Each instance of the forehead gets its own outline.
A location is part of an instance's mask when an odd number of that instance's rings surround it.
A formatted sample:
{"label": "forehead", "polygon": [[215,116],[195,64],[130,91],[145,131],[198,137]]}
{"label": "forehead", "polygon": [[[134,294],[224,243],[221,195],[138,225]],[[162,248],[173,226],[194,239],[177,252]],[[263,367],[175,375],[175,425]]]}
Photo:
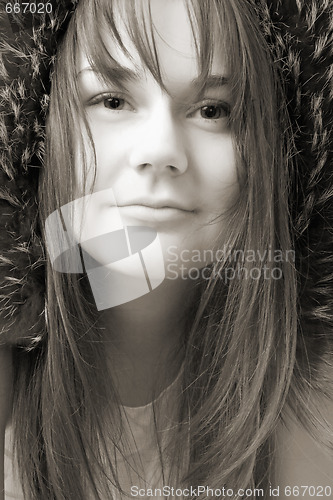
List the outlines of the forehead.
{"label": "forehead", "polygon": [[[156,54],[160,73],[165,86],[181,84],[193,79],[199,74],[198,51],[198,42],[200,38],[196,32],[195,22],[191,22],[188,10],[183,0],[141,0],[143,15],[143,23],[138,28],[145,40],[145,45],[149,45]],[[130,20],[127,15],[128,1],[117,2],[113,14],[116,27],[126,52],[120,46],[111,30],[104,28],[102,37],[109,54],[118,64],[133,71],[142,72],[145,68],[142,55],[142,49],[139,51],[134,42],[128,27]],[[222,44],[217,42],[212,54],[212,59],[209,72],[213,74],[226,74],[226,70],[221,49]],[[87,55],[84,51],[80,51],[78,61],[78,71],[90,67]],[[218,31],[212,26],[205,26],[204,29]],[[216,41],[221,37],[217,32]]]}

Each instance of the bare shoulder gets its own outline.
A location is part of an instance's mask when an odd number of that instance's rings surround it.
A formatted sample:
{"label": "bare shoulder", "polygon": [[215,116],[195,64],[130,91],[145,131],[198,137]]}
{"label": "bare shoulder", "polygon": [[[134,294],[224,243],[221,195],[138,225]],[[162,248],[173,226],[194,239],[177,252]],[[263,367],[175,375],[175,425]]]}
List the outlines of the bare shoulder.
{"label": "bare shoulder", "polygon": [[[307,500],[320,497],[325,498],[333,498],[333,401],[321,396],[315,398],[316,414],[320,416],[317,427],[317,438],[315,432],[308,432],[296,417],[289,414],[285,417],[284,422],[280,423],[277,431],[276,476],[276,486],[279,486],[279,500],[289,499],[298,497]],[[321,434],[324,439],[319,439]],[[322,421],[325,427],[321,427]]]}
{"label": "bare shoulder", "polygon": [[9,416],[10,416],[12,400],[12,354],[10,348],[0,346],[0,500],[3,500],[4,476],[4,442],[5,430]]}

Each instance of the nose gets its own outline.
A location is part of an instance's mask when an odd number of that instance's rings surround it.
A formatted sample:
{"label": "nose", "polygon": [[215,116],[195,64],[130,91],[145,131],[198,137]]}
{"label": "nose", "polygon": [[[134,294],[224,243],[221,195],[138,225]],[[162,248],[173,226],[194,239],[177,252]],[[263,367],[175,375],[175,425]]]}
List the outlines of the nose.
{"label": "nose", "polygon": [[187,170],[188,164],[188,160],[182,132],[176,116],[174,115],[167,98],[164,96],[160,100],[149,112],[136,130],[132,148],[129,157],[129,163],[131,167],[141,171],[151,171],[157,174],[167,173],[173,176],[181,175]]}

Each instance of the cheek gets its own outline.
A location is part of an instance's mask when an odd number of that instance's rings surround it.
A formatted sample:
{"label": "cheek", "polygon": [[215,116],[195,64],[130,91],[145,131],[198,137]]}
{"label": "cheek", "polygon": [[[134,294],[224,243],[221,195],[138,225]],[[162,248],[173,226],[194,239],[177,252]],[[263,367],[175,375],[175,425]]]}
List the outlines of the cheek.
{"label": "cheek", "polygon": [[75,198],[79,198],[83,196],[89,192],[93,184],[94,172],[94,156],[93,152],[88,135],[86,131],[84,126],[82,124],[79,128],[81,136],[80,140],[76,139],[76,146],[75,169],[76,189]]}
{"label": "cheek", "polygon": [[[102,121],[101,123],[90,123],[90,127],[96,155],[96,174],[94,187],[94,191],[104,190],[108,186],[112,185],[113,176],[124,163],[124,157],[126,150],[126,131],[122,127],[112,128]],[[90,191],[93,185],[95,169],[94,153],[86,131],[81,132],[83,141],[82,145],[77,141],[76,149],[77,151],[75,164],[77,193],[77,197],[82,196]],[[85,168],[84,161],[84,156],[86,165],[86,182],[84,185],[84,172]]]}
{"label": "cheek", "polygon": [[225,209],[229,208],[236,198],[239,192],[239,186],[236,163],[236,156],[233,142],[230,134],[213,136],[208,140],[196,143],[193,148],[194,158],[199,178],[198,183],[201,187],[205,208],[210,210],[215,213],[219,213]]}
{"label": "cheek", "polygon": [[126,161],[128,146],[128,133],[125,126],[117,126],[116,130],[113,128],[105,126],[105,127],[100,126],[95,128],[93,135],[94,145],[95,143],[96,160],[98,167],[97,172],[95,189],[98,190],[103,189],[107,186],[113,185],[120,170],[126,166]]}

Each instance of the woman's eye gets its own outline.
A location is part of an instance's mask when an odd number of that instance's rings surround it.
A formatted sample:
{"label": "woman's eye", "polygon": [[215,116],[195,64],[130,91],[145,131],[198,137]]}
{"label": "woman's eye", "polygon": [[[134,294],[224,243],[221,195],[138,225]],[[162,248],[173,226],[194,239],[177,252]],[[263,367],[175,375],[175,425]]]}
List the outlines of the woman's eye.
{"label": "woman's eye", "polygon": [[195,125],[208,131],[219,133],[224,131],[229,130],[231,109],[230,105],[228,103],[219,101],[215,102],[207,102],[200,106],[197,105],[194,110],[189,113],[188,117],[195,121],[194,122]]}
{"label": "woman's eye", "polygon": [[124,99],[116,97],[108,97],[103,99],[103,103],[106,108],[114,110],[122,110],[125,106],[126,103]]}
{"label": "woman's eye", "polygon": [[200,116],[205,119],[211,120],[215,120],[229,116],[230,112],[229,110],[228,112],[226,105],[222,106],[223,105],[207,105],[200,108]]}
{"label": "woman's eye", "polygon": [[132,110],[132,106],[123,98],[116,95],[106,94],[102,94],[92,98],[88,103],[88,106],[102,106],[102,107],[113,111]]}

